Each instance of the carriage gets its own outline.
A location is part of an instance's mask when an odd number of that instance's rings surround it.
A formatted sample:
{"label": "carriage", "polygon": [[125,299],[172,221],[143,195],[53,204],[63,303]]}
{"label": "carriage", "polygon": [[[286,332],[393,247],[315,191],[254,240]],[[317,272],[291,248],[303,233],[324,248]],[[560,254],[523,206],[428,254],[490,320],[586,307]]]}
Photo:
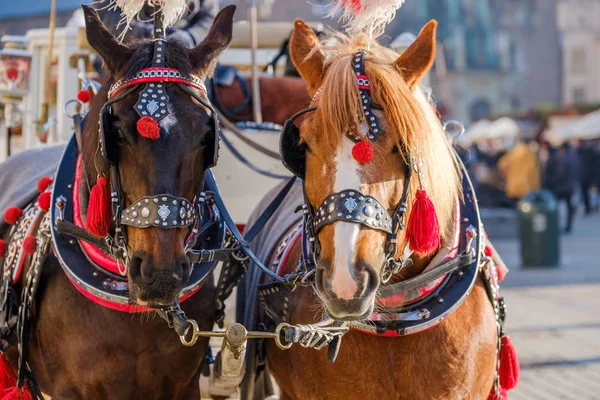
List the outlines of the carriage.
{"label": "carriage", "polygon": [[[504,303],[497,290],[504,268],[484,234],[472,188],[427,97],[415,88],[434,62],[436,22],[430,22],[400,58],[360,34],[339,40],[335,47],[318,49],[319,40],[307,23],[296,21],[290,44],[291,57],[308,87],[307,108],[291,116],[277,136],[284,168],[294,176],[273,188],[280,174],[252,165],[270,180],[253,181],[231,169],[210,171],[217,165],[220,138],[232,154],[243,159],[220,128],[221,116],[208,99],[204,81],[231,40],[234,6],[221,10],[205,39],[191,50],[164,38],[167,12],[154,15],[153,39],[134,47],[120,43],[105,29],[94,10],[84,6],[87,42],[104,59],[110,82],[99,88],[87,81],[88,97],[78,94],[79,103],[72,115],[75,133],[59,157],[51,151],[10,159],[5,168],[37,162],[37,168],[23,168],[21,179],[37,180],[38,193],[22,193],[28,205],[8,208],[3,221],[12,226],[5,241],[2,310],[5,319],[3,385],[12,384],[6,398],[43,398],[44,391],[57,398],[197,398],[199,374],[210,358],[207,337],[224,337],[211,380],[211,396],[224,399],[241,385],[244,398],[259,398],[269,393],[266,360],[282,390],[282,398],[320,398],[314,389],[296,385],[294,377],[307,366],[316,370],[312,378],[329,398],[377,398],[392,390],[394,398],[416,398],[416,393],[434,398],[503,398],[516,383],[519,368],[509,338],[503,333]],[[350,395],[348,383],[364,373],[351,354],[374,362],[389,350],[398,357],[388,365],[420,379],[419,385],[394,387],[395,369],[381,388],[365,387]],[[231,186],[231,196],[239,196],[247,186],[264,203],[255,210],[243,237],[237,226],[248,214],[250,197],[240,198],[239,216],[230,215],[222,180]],[[243,276],[238,297],[238,322],[221,331],[212,331],[213,322],[223,327],[224,303]],[[442,363],[421,361],[405,365],[412,352],[435,346]],[[310,307],[316,300],[322,304],[324,317],[315,319]],[[442,372],[459,354],[461,366],[448,375]],[[162,317],[143,321],[126,317],[138,313]],[[87,72],[85,57],[77,57],[80,75]],[[218,261],[223,263],[216,285],[211,280]],[[435,385],[426,385],[429,376],[446,376]],[[395,3],[383,13],[383,23],[398,7]],[[82,368],[91,361],[96,367],[84,375]],[[465,336],[482,336],[480,342],[464,341]],[[100,349],[97,353],[84,350],[92,343]],[[372,349],[366,354],[355,354],[356,348]],[[472,322],[457,329],[456,324],[470,318]],[[479,371],[465,379],[464,370]],[[182,344],[172,341],[174,329]],[[381,372],[372,369],[370,381]],[[252,141],[254,149],[268,150]]]}

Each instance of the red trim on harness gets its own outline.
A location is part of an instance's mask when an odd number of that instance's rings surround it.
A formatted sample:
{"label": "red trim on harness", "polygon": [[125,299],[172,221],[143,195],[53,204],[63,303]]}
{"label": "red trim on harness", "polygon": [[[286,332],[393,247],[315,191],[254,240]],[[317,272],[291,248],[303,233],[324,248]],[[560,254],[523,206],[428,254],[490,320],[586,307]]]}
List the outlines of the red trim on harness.
{"label": "red trim on harness", "polygon": [[291,238],[282,255],[277,269],[276,274],[282,278],[285,274],[284,267],[287,263],[288,260],[295,245],[302,236],[303,232],[303,229],[298,229],[297,233]]}
{"label": "red trim on harness", "polygon": [[[424,298],[436,290],[446,277],[445,275],[436,280],[433,285],[423,286],[420,288],[421,292],[417,297],[405,300],[407,293],[402,293],[382,299],[378,301],[378,306],[385,307],[396,307],[409,305]],[[450,251],[443,261],[443,263],[457,256],[460,239],[459,232],[459,227],[460,221],[457,217],[455,223],[454,235],[452,241],[452,246]],[[455,212],[460,212],[458,204]]]}
{"label": "red trim on harness", "polygon": [[[104,269],[118,275],[121,275],[116,261],[104,253],[94,245],[84,241],[80,241],[82,249],[90,258],[95,263]],[[73,193],[73,214],[74,222],[79,228],[86,229],[82,219],[80,209],[80,203],[79,194],[81,178],[82,161],[80,156],[77,162]]]}
{"label": "red trim on harness", "polygon": [[[137,313],[147,311],[154,311],[154,309],[147,307],[139,305],[123,304],[112,302],[105,299],[100,298],[90,293],[80,286],[73,280],[67,275],[68,278],[75,288],[83,295],[89,300],[97,304],[110,309],[122,312],[131,313]],[[199,290],[201,286],[196,290],[191,292],[179,298],[180,302],[184,301],[193,295]]]}
{"label": "red trim on harness", "polygon": [[[191,81],[186,79],[166,76],[145,77],[134,79],[120,85],[111,93],[110,97],[114,97],[118,93],[124,89],[128,87],[145,83],[182,83],[202,91],[205,94],[207,94],[205,87],[197,84]],[[147,68],[140,71],[141,72],[157,70],[179,72],[179,69],[169,68],[165,68],[153,67],[151,68]]]}

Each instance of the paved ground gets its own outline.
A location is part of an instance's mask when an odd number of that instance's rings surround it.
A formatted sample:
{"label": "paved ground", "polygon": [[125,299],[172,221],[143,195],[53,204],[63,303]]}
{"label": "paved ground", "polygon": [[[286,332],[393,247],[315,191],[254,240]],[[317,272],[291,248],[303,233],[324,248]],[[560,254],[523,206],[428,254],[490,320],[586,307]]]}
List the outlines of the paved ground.
{"label": "paved ground", "polygon": [[502,293],[507,298],[509,307],[507,320],[508,330],[518,351],[522,370],[520,385],[510,395],[510,400],[600,399],[600,214],[587,218],[577,217],[573,234],[562,237],[562,260],[560,268],[524,268],[520,266],[519,246],[517,240],[497,240],[493,243],[511,269],[503,286]]}

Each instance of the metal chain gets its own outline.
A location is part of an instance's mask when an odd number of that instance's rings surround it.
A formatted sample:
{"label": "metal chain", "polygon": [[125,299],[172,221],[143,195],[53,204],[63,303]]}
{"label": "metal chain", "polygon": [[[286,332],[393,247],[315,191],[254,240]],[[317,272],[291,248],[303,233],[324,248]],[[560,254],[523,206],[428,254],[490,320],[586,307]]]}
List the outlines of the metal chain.
{"label": "metal chain", "polygon": [[325,326],[334,324],[334,321],[328,321],[312,324],[300,324],[292,325],[284,322],[279,324],[273,332],[246,331],[242,324],[236,323],[232,324],[227,330],[213,331],[200,331],[198,324],[195,320],[188,320],[190,327],[180,338],[182,344],[189,347],[194,346],[200,337],[215,337],[226,338],[231,330],[245,330],[245,339],[273,339],[278,347],[283,350],[287,350],[297,343],[304,347],[319,349],[323,348],[335,339],[340,338],[350,330],[346,323],[341,326]]}

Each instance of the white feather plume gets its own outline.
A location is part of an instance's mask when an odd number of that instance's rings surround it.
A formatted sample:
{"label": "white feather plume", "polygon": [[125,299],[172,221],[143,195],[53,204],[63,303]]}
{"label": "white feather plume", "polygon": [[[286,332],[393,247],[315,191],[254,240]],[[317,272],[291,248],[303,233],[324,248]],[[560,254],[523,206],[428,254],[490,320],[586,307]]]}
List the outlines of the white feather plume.
{"label": "white feather plume", "polygon": [[351,34],[355,34],[361,32],[366,32],[372,37],[381,35],[385,28],[394,18],[397,10],[403,5],[405,0],[331,0],[329,16],[335,16],[340,15],[340,20],[344,22],[344,26],[347,32]]}
{"label": "white feather plume", "polygon": [[122,13],[122,20],[120,24],[125,24],[125,28],[120,37],[124,37],[131,24],[139,15],[145,5],[147,4],[154,7],[155,12],[161,12],[163,25],[165,27],[173,26],[184,14],[187,9],[187,4],[186,0],[110,0],[109,8],[120,8]]}

